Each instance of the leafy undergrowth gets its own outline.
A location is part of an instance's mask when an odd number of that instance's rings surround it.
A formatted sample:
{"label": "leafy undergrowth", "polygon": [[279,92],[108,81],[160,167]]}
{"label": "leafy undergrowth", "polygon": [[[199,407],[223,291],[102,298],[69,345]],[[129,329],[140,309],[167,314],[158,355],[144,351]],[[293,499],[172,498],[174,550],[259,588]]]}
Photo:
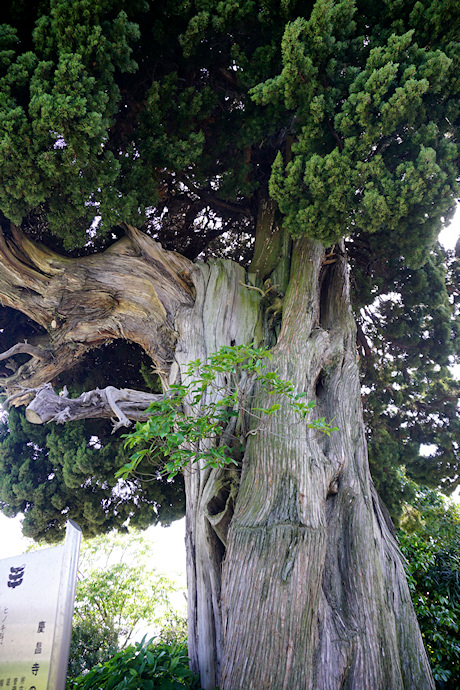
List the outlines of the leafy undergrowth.
{"label": "leafy undergrowth", "polygon": [[200,690],[198,676],[189,670],[186,645],[156,643],[152,640],[146,641],[142,641],[116,654],[108,661],[95,667],[90,672],[67,681],[66,690],[182,690],[186,688],[190,690]]}

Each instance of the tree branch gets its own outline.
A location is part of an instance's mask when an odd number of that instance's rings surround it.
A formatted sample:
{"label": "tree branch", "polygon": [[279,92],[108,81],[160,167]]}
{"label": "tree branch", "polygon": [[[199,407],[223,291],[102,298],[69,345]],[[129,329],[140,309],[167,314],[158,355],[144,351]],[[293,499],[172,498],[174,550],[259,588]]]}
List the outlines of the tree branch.
{"label": "tree branch", "polygon": [[[164,250],[160,244],[130,225],[122,224],[127,235],[100,254],[69,259],[29,240],[20,229],[12,226],[12,237],[6,238],[0,231],[0,301],[2,305],[21,311],[43,327],[48,332],[40,337],[40,347],[33,343],[19,343],[0,356],[0,361],[21,353],[31,354],[31,359],[2,381],[2,386],[15,406],[30,402],[30,392],[74,366],[88,350],[115,339],[122,338],[140,345],[154,362],[162,380],[166,380],[173,359],[177,336],[175,320],[180,309],[193,306],[195,293],[192,279],[193,263],[179,254]],[[119,423],[126,423],[117,411]]]}
{"label": "tree branch", "polygon": [[22,343],[18,343],[6,351],[0,354],[0,361],[8,359],[18,354],[28,354],[40,360],[47,361],[50,359],[50,355],[44,350],[34,346],[26,342]]}
{"label": "tree branch", "polygon": [[330,122],[327,122],[327,126],[334,139],[335,139],[338,145],[339,151],[342,152],[343,150],[343,143],[338,134],[334,129]]}
{"label": "tree branch", "polygon": [[[150,417],[146,410],[151,403],[158,400],[163,396],[159,394],[152,394],[130,389],[117,389],[111,386],[101,390],[97,388],[84,393],[77,398],[71,399],[56,393],[50,384],[46,384],[34,392],[35,396],[31,403],[26,407],[26,417],[29,422],[36,424],[42,424],[53,421],[59,423],[81,419],[93,419],[98,418],[111,419],[114,425],[113,432],[122,426],[128,427],[132,424],[130,420],[145,421]],[[118,421],[113,418],[114,414]]]}
{"label": "tree branch", "polygon": [[251,209],[246,205],[241,203],[228,201],[219,198],[210,192],[204,191],[199,193],[200,198],[210,206],[217,208],[222,211],[239,216],[244,215],[251,215]]}
{"label": "tree branch", "polygon": [[361,346],[365,356],[368,358],[372,358],[372,350],[369,344],[365,334],[359,321],[360,320],[356,320],[357,330],[357,342],[359,346]]}

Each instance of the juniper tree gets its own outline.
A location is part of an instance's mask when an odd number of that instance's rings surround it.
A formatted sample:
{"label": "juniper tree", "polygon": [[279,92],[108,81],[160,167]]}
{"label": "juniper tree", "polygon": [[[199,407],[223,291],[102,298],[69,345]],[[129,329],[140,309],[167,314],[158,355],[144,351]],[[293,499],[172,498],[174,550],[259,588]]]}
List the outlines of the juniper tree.
{"label": "juniper tree", "polygon": [[[74,401],[43,387],[80,362],[93,349],[115,339],[137,343],[152,360],[164,390],[181,382],[190,360],[205,359],[221,347],[254,342],[271,348],[273,369],[316,405],[318,416],[333,420],[340,430],[327,437],[300,426],[287,403],[261,427],[240,432],[245,448],[234,471],[202,466],[185,470],[190,656],[205,688],[315,687],[432,688],[433,683],[413,611],[397,546],[369,475],[356,346],[371,398],[366,407],[373,463],[405,464],[408,472],[455,486],[459,450],[446,426],[455,414],[455,387],[446,368],[455,351],[458,286],[447,279],[436,239],[440,226],[451,218],[458,189],[459,8],[448,0],[407,2],[349,0],[305,2],[175,0],[169,3],[55,0],[37,6],[26,1],[7,9],[2,32],[0,203],[2,214],[0,293],[4,307],[26,314],[28,340],[11,346],[2,359],[17,369],[3,381],[11,406],[27,405],[26,415],[33,423],[112,414],[120,427],[143,414],[146,398],[129,387],[88,392]],[[428,470],[421,465],[419,445],[434,438],[437,449]],[[267,406],[264,391],[254,387],[253,409]],[[352,305],[362,315],[357,331]]]}

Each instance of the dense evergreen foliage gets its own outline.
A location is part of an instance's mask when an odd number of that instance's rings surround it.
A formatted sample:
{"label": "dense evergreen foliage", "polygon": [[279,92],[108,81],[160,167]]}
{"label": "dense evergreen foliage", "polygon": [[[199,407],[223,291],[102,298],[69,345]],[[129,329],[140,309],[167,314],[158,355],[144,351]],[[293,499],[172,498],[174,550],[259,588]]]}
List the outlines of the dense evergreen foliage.
{"label": "dense evergreen foliage", "polygon": [[84,673],[89,671],[99,664],[107,661],[119,651],[118,646],[118,638],[117,634],[111,626],[101,626],[90,619],[73,623],[71,644],[67,674],[69,678],[74,678]]}
{"label": "dense evergreen foliage", "polygon": [[[410,485],[402,480],[398,467],[404,466],[408,476],[421,484],[450,494],[458,484],[458,477],[460,422],[458,414],[459,382],[453,379],[449,366],[459,353],[459,257],[438,247],[427,264],[415,271],[400,267],[399,276],[386,284],[386,296],[376,300],[372,308],[362,308],[362,339],[358,338],[358,345],[361,356],[360,364],[363,372],[365,416],[368,429],[370,465],[375,483],[395,519],[399,518],[403,498],[411,499]],[[448,314],[452,314],[452,329],[448,324]],[[372,343],[372,351],[366,350]],[[425,449],[420,453],[421,443]]]}
{"label": "dense evergreen foliage", "polygon": [[[23,530],[25,535],[38,540],[53,542],[63,538],[66,522],[70,517],[80,525],[86,537],[121,529],[128,519],[131,525],[144,528],[158,521],[166,525],[184,515],[183,483],[179,477],[174,484],[156,475],[154,481],[141,481],[134,477],[126,482],[117,482],[114,475],[117,469],[127,461],[129,456],[118,436],[112,435],[111,423],[98,420],[82,420],[62,426],[39,426],[31,424],[25,419],[23,408],[10,410],[8,418],[4,418],[0,433],[0,507],[6,515],[24,514]],[[89,352],[82,363],[67,372],[55,382],[58,390],[66,386],[72,396],[76,396],[86,390],[109,385],[127,386],[142,390],[157,390],[159,385],[148,359],[139,348],[129,343],[120,341]],[[2,348],[7,349],[29,334],[34,324],[18,312],[5,308],[0,315]]]}
{"label": "dense evergreen foliage", "polygon": [[85,536],[93,536],[123,527],[129,519],[130,525],[145,528],[159,519],[165,525],[183,515],[184,499],[180,479],[174,485],[156,476],[153,481],[141,482],[137,477],[125,482],[116,482],[115,472],[129,457],[122,444],[110,435],[110,424],[74,422],[62,428],[37,426],[27,422],[22,411],[11,410],[7,424],[3,425],[0,444],[0,499],[3,512],[9,516],[24,512],[23,532],[25,536],[53,542],[63,538],[66,520],[72,519],[82,526]]}
{"label": "dense evergreen foliage", "polygon": [[[112,435],[110,421],[83,420],[62,426],[39,426],[29,423],[20,408],[11,410],[1,429],[0,444],[0,505],[6,515],[24,514],[23,532],[27,536],[52,542],[62,538],[67,519],[74,519],[82,528],[86,537],[122,528],[129,518],[130,525],[144,528],[158,520],[165,524],[181,517],[185,511],[182,483],[179,477],[174,484],[157,476],[151,481],[143,481],[135,477],[125,482],[117,481],[114,476],[116,471],[129,457],[118,437]],[[89,353],[82,364],[57,383],[60,388],[65,384],[74,395],[90,388],[111,384],[132,385],[142,389],[147,386],[140,372],[145,370],[147,378],[151,369],[138,349],[126,343],[124,347],[109,346]],[[149,383],[155,385],[153,374]],[[14,312],[8,309],[8,318]]]}
{"label": "dense evergreen foliage", "polygon": [[[87,245],[87,229],[96,214],[100,217],[97,236],[109,238],[119,219],[137,224],[168,215],[161,228],[167,242],[168,221],[190,234],[192,221],[210,210],[250,216],[251,199],[270,177],[270,188],[293,233],[319,236],[329,244],[350,233],[370,244],[370,250],[395,262],[401,256],[414,267],[426,262],[442,217],[450,214],[457,189],[458,45],[454,42],[459,10],[450,2],[398,3],[343,0],[336,2],[220,2],[215,6],[202,0],[154,4],[116,0],[13,4],[5,14],[2,35],[2,180],[1,209],[15,223],[38,218],[71,249]],[[207,244],[206,228],[196,225],[197,243]],[[288,147],[286,175],[281,153]]]}

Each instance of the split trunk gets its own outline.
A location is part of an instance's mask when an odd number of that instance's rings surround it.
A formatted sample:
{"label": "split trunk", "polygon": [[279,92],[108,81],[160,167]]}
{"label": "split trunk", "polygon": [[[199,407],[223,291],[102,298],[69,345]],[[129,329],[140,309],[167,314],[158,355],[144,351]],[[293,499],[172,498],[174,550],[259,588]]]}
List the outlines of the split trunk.
{"label": "split trunk", "polygon": [[[402,561],[388,516],[384,515],[369,475],[356,350],[356,330],[349,299],[348,269],[344,258],[337,254],[333,263],[324,263],[324,248],[311,240],[299,240],[292,249],[287,292],[284,300],[281,330],[273,350],[273,368],[317,404],[313,415],[333,421],[339,429],[329,437],[305,428],[287,404],[254,435],[249,433],[240,473],[213,470],[187,471],[187,565],[189,589],[189,649],[193,668],[200,671],[204,690],[213,690],[219,683],[221,690],[352,690],[425,690],[434,686],[407,585]],[[222,345],[249,341],[260,336],[260,298],[248,286],[251,278],[234,264],[217,264],[201,273],[195,306],[180,318],[180,360],[206,356]],[[255,391],[254,407],[270,406],[263,393]]]}

